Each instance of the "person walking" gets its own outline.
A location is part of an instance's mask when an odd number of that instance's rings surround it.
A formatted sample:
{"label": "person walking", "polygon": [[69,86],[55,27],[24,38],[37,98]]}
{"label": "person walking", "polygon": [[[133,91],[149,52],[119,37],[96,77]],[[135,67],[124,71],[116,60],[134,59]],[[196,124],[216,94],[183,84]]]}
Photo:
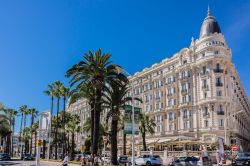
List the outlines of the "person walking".
{"label": "person walking", "polygon": [[62,166],[68,166],[68,154],[66,152],[64,159],[62,163]]}
{"label": "person walking", "polygon": [[84,156],[82,156],[81,159],[81,166],[87,166],[87,164],[86,160]]}
{"label": "person walking", "polygon": [[98,166],[98,157],[95,153],[94,156],[94,166]]}

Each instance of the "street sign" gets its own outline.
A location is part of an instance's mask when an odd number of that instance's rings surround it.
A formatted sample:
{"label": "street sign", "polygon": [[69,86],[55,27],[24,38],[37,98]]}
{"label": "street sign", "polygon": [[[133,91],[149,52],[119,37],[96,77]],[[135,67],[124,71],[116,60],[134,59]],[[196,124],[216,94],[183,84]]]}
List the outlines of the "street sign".
{"label": "street sign", "polygon": [[[132,106],[130,105],[125,105],[124,110],[124,133],[127,134],[132,134]],[[139,118],[141,109],[137,107],[134,107],[134,132],[135,134],[139,134]]]}
{"label": "street sign", "polygon": [[231,147],[232,151],[237,151],[238,150],[238,146],[236,145],[232,145]]}

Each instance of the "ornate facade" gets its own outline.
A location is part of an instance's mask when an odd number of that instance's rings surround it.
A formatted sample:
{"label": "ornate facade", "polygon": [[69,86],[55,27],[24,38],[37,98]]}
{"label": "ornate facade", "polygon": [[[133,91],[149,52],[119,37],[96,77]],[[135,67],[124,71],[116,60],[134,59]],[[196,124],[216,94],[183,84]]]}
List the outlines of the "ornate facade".
{"label": "ornate facade", "polygon": [[[171,57],[165,59],[160,62],[142,70],[129,77],[130,82],[134,85],[134,95],[143,99],[143,103],[134,103],[143,109],[141,110],[149,113],[156,123],[155,132],[152,136],[148,135],[147,140],[149,144],[153,142],[163,145],[169,141],[178,138],[182,138],[204,142],[215,142],[218,137],[224,138],[226,128],[226,142],[241,145],[247,145],[250,137],[250,131],[248,127],[250,124],[250,105],[236,69],[232,61],[232,54],[231,50],[228,46],[218,23],[208,9],[208,14],[204,21],[200,30],[200,36],[197,40],[192,39],[190,46],[182,49]],[[80,108],[83,112],[79,112],[82,116],[83,120],[86,115],[83,110],[88,108],[86,103],[86,106]],[[140,144],[140,135],[135,143]],[[122,145],[122,138],[118,143]]]}

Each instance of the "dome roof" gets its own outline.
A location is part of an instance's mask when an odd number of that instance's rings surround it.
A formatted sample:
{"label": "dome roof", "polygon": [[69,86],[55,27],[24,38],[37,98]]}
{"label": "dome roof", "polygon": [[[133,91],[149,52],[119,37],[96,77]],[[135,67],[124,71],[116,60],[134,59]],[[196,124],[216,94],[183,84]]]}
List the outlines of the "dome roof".
{"label": "dome roof", "polygon": [[208,12],[207,16],[204,20],[200,30],[200,38],[211,35],[212,34],[217,33],[221,33],[221,30],[219,25],[215,18],[212,16],[210,10],[208,6]]}

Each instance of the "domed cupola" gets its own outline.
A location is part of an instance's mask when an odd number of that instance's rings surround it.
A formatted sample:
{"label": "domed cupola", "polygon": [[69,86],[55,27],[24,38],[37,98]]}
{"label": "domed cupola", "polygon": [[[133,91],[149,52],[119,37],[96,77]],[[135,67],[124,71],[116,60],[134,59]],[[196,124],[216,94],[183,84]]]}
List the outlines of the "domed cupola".
{"label": "domed cupola", "polygon": [[221,33],[221,30],[219,25],[215,18],[214,18],[211,14],[210,8],[208,6],[208,11],[207,16],[204,20],[200,30],[200,38],[202,38],[210,35],[216,33]]}

